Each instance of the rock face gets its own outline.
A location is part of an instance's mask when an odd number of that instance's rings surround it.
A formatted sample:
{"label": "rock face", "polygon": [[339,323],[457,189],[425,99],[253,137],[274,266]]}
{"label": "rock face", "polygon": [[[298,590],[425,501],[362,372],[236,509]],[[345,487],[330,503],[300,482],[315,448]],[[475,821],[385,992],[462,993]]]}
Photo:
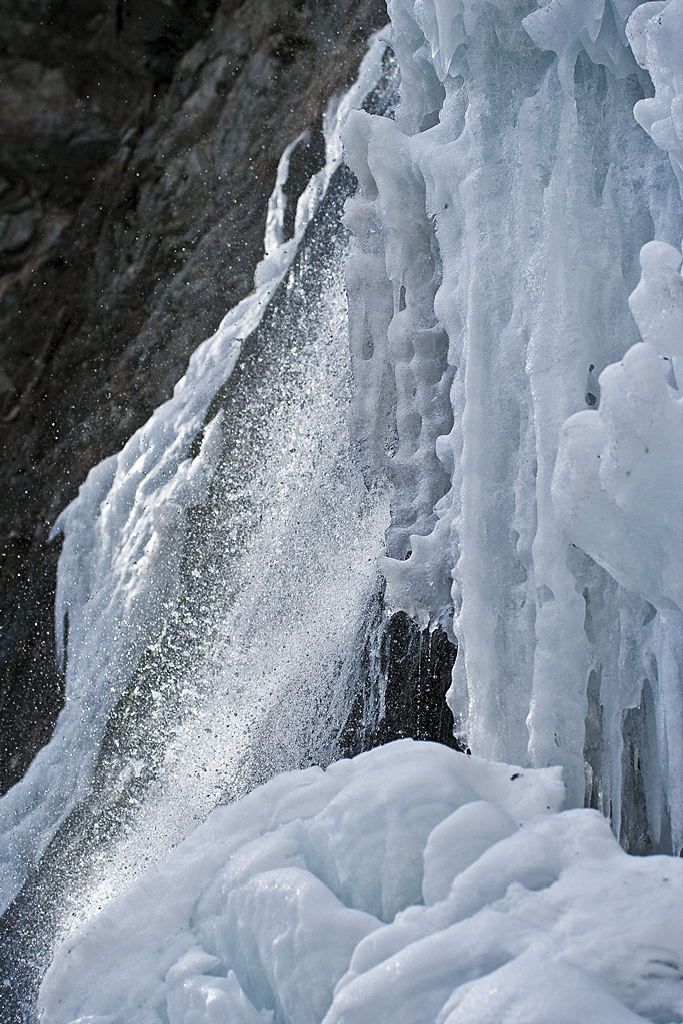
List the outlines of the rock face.
{"label": "rock face", "polygon": [[62,682],[55,668],[52,614],[58,544],[48,544],[49,529],[94,464],[118,449],[171,392],[195,346],[216,328],[225,312],[250,290],[254,268],[261,255],[266,206],[282,148],[307,129],[313,151],[319,119],[330,96],[347,85],[361,60],[368,35],[387,21],[383,0],[87,0],[0,0],[0,413],[2,444],[0,487],[0,792],[14,783],[49,736],[63,701]]}

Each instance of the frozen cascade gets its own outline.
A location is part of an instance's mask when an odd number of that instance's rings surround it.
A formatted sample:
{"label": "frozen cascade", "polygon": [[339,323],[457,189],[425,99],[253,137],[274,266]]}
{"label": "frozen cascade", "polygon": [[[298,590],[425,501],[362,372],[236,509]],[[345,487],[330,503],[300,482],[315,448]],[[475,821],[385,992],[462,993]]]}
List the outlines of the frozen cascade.
{"label": "frozen cascade", "polygon": [[[391,0],[392,44],[402,77],[397,121],[352,111],[344,127],[345,158],[359,181],[345,214],[352,236],[345,267],[354,389],[349,420],[357,468],[331,444],[323,471],[311,443],[308,387],[322,351],[315,337],[294,375],[305,398],[279,407],[265,440],[281,454],[297,437],[305,456],[286,463],[262,449],[247,491],[236,489],[219,456],[247,438],[213,398],[241,358],[241,347],[290,264],[331,163],[300,200],[294,242],[283,241],[286,153],[270,207],[266,257],[252,302],[237,308],[198,353],[173,399],[117,459],[98,467],[61,523],[66,533],[57,619],[69,608],[69,669],[85,752],[69,760],[66,732],[12,798],[8,883],[12,886],[89,787],[106,720],[163,618],[150,596],[173,607],[182,575],[168,552],[218,491],[227,500],[239,563],[223,601],[196,605],[207,642],[182,679],[185,713],[176,719],[132,823],[64,909],[61,944],[39,993],[43,1024],[309,1024],[673,1024],[682,1022],[680,924],[683,908],[680,848],[683,839],[681,653],[681,194],[683,0],[638,5],[627,0],[537,4],[530,0]],[[337,652],[360,641],[380,564],[389,607],[446,630],[459,646],[449,700],[470,756],[432,744],[401,741],[322,768],[280,774],[241,800],[217,809],[168,856],[162,857],[219,799],[232,768],[251,745],[277,768],[278,746],[263,735],[275,719],[304,715]],[[345,393],[315,408],[325,439],[343,433]],[[238,670],[237,729],[220,726],[217,711],[233,685],[226,668]],[[346,317],[334,271],[320,301],[335,330]],[[288,576],[287,554],[300,543],[312,563],[308,577]],[[262,629],[272,630],[265,652],[239,643]],[[621,850],[605,818],[632,848],[657,854],[643,860]],[[197,786],[185,762],[188,748],[209,778]],[[119,791],[135,792],[136,763],[122,771]],[[302,470],[313,499],[293,497]],[[301,750],[326,760],[308,734]],[[227,357],[207,375],[220,348]],[[146,856],[161,863],[141,874]]]}
{"label": "frozen cascade", "polygon": [[[389,606],[449,629],[459,646],[450,699],[461,740],[480,756],[535,766],[563,764],[570,806],[588,803],[611,816],[617,836],[621,828],[622,761],[639,761],[654,849],[683,846],[681,623],[683,568],[681,526],[681,253],[681,72],[682,4],[605,3],[534,3],[390,2],[402,97],[395,123],[355,111],[345,126],[346,157],[361,184],[347,211],[353,237],[348,272],[351,337],[356,387],[351,420],[369,480],[388,477],[395,485],[384,570]],[[644,708],[648,692],[654,705],[636,753],[621,740],[627,709]],[[639,67],[651,68],[656,96],[641,98],[650,86]]]}

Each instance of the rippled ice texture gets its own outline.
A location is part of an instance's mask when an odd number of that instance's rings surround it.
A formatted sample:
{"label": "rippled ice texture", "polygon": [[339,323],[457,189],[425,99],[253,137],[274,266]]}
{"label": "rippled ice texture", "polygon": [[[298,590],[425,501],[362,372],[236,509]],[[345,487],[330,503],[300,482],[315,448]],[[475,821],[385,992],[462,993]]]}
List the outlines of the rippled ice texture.
{"label": "rippled ice texture", "polygon": [[578,809],[558,813],[564,794],[560,768],[528,770],[490,762],[434,744],[402,740],[328,767],[281,774],[234,805],[217,808],[194,834],[59,949],[40,992],[41,1024],[362,1024],[622,1024],[681,1021],[681,921],[683,917],[682,860],[670,857],[635,858],[624,853],[598,811]]}
{"label": "rippled ice texture", "polygon": [[[680,178],[683,137],[683,3],[636,4],[625,0],[554,1],[544,6],[521,0],[390,0],[402,94],[395,123],[355,111],[344,129],[347,159],[361,185],[346,210],[353,237],[347,272],[355,382],[353,425],[367,480],[389,477],[395,488],[384,569],[388,604],[423,621],[443,624],[460,645],[449,698],[461,740],[480,756],[538,767],[563,764],[569,805],[599,807],[634,848],[648,830],[653,850],[678,850],[683,845],[682,644],[683,582],[681,400],[683,341]],[[647,820],[634,825],[639,800]]]}

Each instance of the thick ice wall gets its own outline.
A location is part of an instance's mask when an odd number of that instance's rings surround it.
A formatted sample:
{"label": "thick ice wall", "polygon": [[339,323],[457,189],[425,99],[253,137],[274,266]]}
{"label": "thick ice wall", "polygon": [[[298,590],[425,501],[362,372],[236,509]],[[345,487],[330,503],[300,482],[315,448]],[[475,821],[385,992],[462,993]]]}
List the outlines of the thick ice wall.
{"label": "thick ice wall", "polygon": [[[448,476],[435,454],[436,438],[450,429],[452,420],[448,396],[452,375],[446,361],[448,340],[434,313],[434,298],[442,280],[437,244],[426,214],[424,184],[417,168],[412,167],[409,143],[390,119],[383,118],[367,141],[367,164],[371,177],[347,205],[347,223],[360,226],[355,234],[356,246],[347,260],[347,283],[355,377],[364,377],[367,362],[373,382],[369,392],[359,391],[351,411],[351,423],[370,478],[387,476],[395,485],[391,526],[386,537],[389,556],[404,560],[411,551],[409,536],[429,534],[435,523],[434,506],[448,488]],[[347,140],[368,124],[363,114],[353,113],[347,128]],[[395,150],[398,160],[388,163],[386,153]],[[382,225],[379,238],[374,224]],[[387,314],[392,317],[387,331]]]}
{"label": "thick ice wall", "polygon": [[[592,560],[578,552],[552,502],[551,484],[564,421],[601,403],[600,374],[641,340],[627,301],[639,278],[638,253],[653,238],[677,246],[681,232],[681,196],[665,150],[655,147],[633,118],[635,103],[649,104],[650,85],[629,49],[625,26],[635,3],[547,4],[399,2],[389,4],[402,80],[396,127],[359,113],[347,123],[346,155],[361,184],[349,217],[355,248],[349,264],[352,303],[360,281],[382,300],[372,306],[372,343],[355,362],[356,409],[375,413],[376,433],[366,442],[374,468],[396,482],[394,529],[408,522],[407,499],[417,523],[430,524],[429,511],[413,495],[435,496],[431,532],[416,530],[393,551],[390,530],[385,571],[388,603],[422,620],[449,624],[459,644],[451,701],[461,737],[480,755],[535,765],[563,764],[571,805],[588,799],[612,816],[618,832],[622,779],[622,719],[627,708],[639,708],[644,679],[658,676],[656,740],[642,760],[652,833],[659,842],[661,820],[668,821],[683,764],[673,739],[678,703],[669,699],[681,690],[676,648],[681,623],[650,614],[651,598],[625,577],[618,588],[606,560],[587,544]],[[403,491],[387,426],[394,416],[401,451],[399,409],[408,408],[420,361],[409,357],[413,316],[425,317],[426,292],[417,306],[402,286],[428,245],[411,246],[409,231],[419,209],[441,271],[433,302],[434,328],[448,338],[447,365],[431,397],[443,421],[448,416],[442,385],[452,374],[449,401],[453,424],[450,432],[423,439],[421,486]],[[657,73],[675,125],[677,106],[668,91],[666,40],[653,29],[647,39],[659,39]],[[361,347],[359,317],[351,320],[352,347]],[[450,476],[450,487],[444,489],[434,456]],[[401,218],[393,196],[399,180],[403,191]],[[660,7],[673,22],[678,8],[673,4]]]}
{"label": "thick ice wall", "polygon": [[[654,696],[656,719],[654,735],[641,754],[647,762],[645,797],[652,836],[659,842],[661,831],[662,783],[666,792],[672,832],[677,842],[683,833],[682,735],[681,614],[683,607],[683,398],[667,382],[667,368],[677,363],[683,350],[683,280],[678,272],[681,252],[663,242],[650,242],[641,249],[642,278],[628,301],[645,341],[631,347],[620,363],[607,366],[600,376],[601,400],[599,410],[574,414],[564,424],[553,480],[553,501],[566,535],[612,575],[626,590],[621,593],[622,629],[624,615],[633,614],[635,593],[648,600],[652,612],[644,617],[630,640],[639,652],[640,679]],[[619,736],[619,721],[627,695],[622,688],[618,705],[612,688],[606,688],[603,702],[607,717],[613,719],[607,735]],[[601,656],[602,669],[608,671],[609,657]]]}

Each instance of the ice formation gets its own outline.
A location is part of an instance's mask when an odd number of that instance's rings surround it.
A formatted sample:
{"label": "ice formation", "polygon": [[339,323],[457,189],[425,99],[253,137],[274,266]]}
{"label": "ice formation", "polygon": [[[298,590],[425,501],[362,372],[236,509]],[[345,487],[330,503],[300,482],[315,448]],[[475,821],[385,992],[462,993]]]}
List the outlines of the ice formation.
{"label": "ice formation", "polygon": [[[203,504],[222,443],[221,415],[204,424],[211,401],[233,371],[246,338],[253,333],[296,254],[297,248],[342,157],[341,126],[350,110],[359,105],[379,80],[386,43],[375,37],[355,83],[345,95],[332,99],[323,122],[326,150],[326,165],[312,177],[298,201],[293,239],[285,240],[283,231],[286,203],[282,188],[296,139],[283,153],[268,211],[265,238],[265,256],[255,272],[255,291],[228,313],[216,333],[197,348],[171,399],[161,406],[120,452],[92,469],[78,496],[61,515],[52,530],[65,536],[59,567],[55,616],[58,656],[66,665],[66,702],[50,743],[40,751],[26,775],[0,802],[0,913],[9,905],[62,822],[89,791],[108,717],[130,680],[140,658],[176,604],[181,583],[179,554],[187,528],[186,509]],[[192,447],[199,435],[201,448],[193,457]],[[68,659],[64,647],[68,631]]]}
{"label": "ice formation", "polygon": [[[349,416],[354,455],[369,488],[391,487],[391,514],[382,566],[388,607],[447,630],[459,646],[450,698],[458,733],[474,755],[405,741],[321,768],[279,775],[241,801],[217,808],[192,835],[106,907],[63,940],[40,992],[43,1024],[207,1024],[220,1021],[284,1024],[609,1024],[681,1022],[681,864],[674,856],[683,843],[681,471],[682,291],[680,276],[683,0],[638,5],[630,0],[390,0],[392,43],[402,78],[396,121],[355,110],[346,118],[343,145],[359,187],[345,209],[351,235],[346,270],[354,393]],[[185,528],[185,509],[202,502],[226,423],[205,416],[288,265],[338,156],[331,139],[368,80],[328,116],[328,164],[300,200],[293,241],[284,241],[285,155],[269,211],[266,251],[253,293],[195,355],[174,396],[118,456],[97,468],[59,523],[65,534],[57,608],[60,629],[68,609],[68,701],[53,740],[1,806],[5,812],[3,896],[9,900],[65,815],[88,788],[106,719],[180,584],[174,549]],[[273,624],[273,637],[257,670],[277,674],[281,662],[318,664],[316,643],[348,610],[310,586],[295,614],[318,626],[290,636],[273,611],[280,568],[260,582],[252,567],[276,566],[290,537],[287,469],[265,464],[275,494],[263,533],[276,536],[265,561],[245,561],[240,582],[245,620]],[[332,568],[368,591],[377,552],[358,533]],[[176,751],[211,720],[207,701],[194,730],[169,738],[166,759],[173,775]],[[632,858],[618,846],[619,835],[629,844],[646,835],[654,857]],[[203,427],[201,451],[189,455]]]}
{"label": "ice formation", "polygon": [[681,1022],[681,921],[683,917],[683,861],[669,856],[638,858],[624,854],[599,812],[579,809],[557,813],[564,797],[560,768],[525,770],[468,756],[439,745],[402,740],[329,766],[282,774],[233,805],[217,808],[197,831],[123,895],[61,946],[43,983],[39,1000],[42,1024],[394,1024],[624,1024]]}
{"label": "ice formation", "polygon": [[[682,3],[580,2],[449,2],[389,3],[402,86],[396,123],[354,111],[345,128],[346,158],[360,182],[346,215],[353,234],[347,272],[355,382],[352,425],[367,479],[389,478],[395,487],[384,568],[389,606],[448,629],[459,645],[450,700],[461,739],[478,755],[533,766],[564,765],[569,805],[599,807],[620,833],[622,789],[643,786],[654,849],[683,846],[681,460],[681,205],[681,68],[683,64]],[[655,96],[642,92],[651,88],[638,66],[651,70]],[[644,710],[650,690],[655,709]]]}
{"label": "ice formation", "polygon": [[655,90],[654,97],[639,100],[634,109],[635,117],[660,147],[668,152],[679,183],[683,189],[683,61],[681,57],[680,29],[683,16],[683,4],[678,0],[667,2],[647,3],[638,6],[626,25],[626,33],[637,62],[649,71]]}

